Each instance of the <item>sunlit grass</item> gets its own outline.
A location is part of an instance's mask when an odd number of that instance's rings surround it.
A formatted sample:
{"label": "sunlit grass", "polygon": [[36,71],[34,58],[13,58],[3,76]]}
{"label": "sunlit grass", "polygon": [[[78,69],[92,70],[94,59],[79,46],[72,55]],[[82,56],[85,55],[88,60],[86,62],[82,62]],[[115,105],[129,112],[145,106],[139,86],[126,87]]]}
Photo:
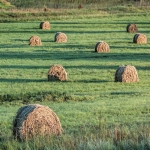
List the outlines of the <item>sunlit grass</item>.
{"label": "sunlit grass", "polygon": [[[52,30],[46,31],[39,29],[39,22],[1,23],[0,34],[0,82],[1,86],[0,91],[1,98],[0,113],[0,143],[3,149],[53,149],[67,149],[115,149],[115,147],[122,149],[128,149],[128,146],[141,149],[147,145],[147,150],[149,147],[149,127],[150,105],[149,98],[150,94],[149,90],[150,80],[149,78],[150,72],[149,60],[150,56],[150,43],[148,39],[148,44],[138,45],[133,43],[133,38],[134,34],[130,34],[126,33],[126,27],[128,23],[133,23],[137,24],[139,32],[146,34],[147,38],[149,39],[149,25],[148,16],[139,15],[133,16],[117,16],[112,16],[98,17],[87,19],[50,20]],[[12,122],[16,112],[22,106],[29,103],[38,103],[49,106],[59,117],[65,133],[60,137],[52,137],[52,141],[38,138],[34,141],[20,142],[12,139]],[[136,66],[140,81],[137,83],[115,83],[114,78],[115,72],[119,65],[129,65]],[[64,82],[47,82],[47,73],[49,69],[53,64],[61,64],[66,69],[68,76],[68,81]],[[101,40],[106,41],[110,46],[110,53],[94,53],[94,48],[96,43]],[[54,37],[57,31],[65,32],[68,38],[68,43],[54,43]],[[31,47],[28,45],[29,39],[32,35],[38,35],[42,41],[42,46],[38,47]],[[50,100],[51,94],[53,96]]]}

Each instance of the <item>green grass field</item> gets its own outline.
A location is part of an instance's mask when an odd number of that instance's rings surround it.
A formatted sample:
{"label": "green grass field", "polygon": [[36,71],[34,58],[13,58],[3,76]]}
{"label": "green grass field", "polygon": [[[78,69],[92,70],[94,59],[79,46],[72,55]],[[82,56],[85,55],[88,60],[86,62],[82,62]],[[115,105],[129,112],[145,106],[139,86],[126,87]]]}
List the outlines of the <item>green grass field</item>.
{"label": "green grass field", "polygon": [[[39,29],[40,22],[0,23],[0,87],[0,145],[0,149],[14,150],[19,149],[40,149],[44,150],[53,149],[87,149],[91,150],[100,149],[129,149],[130,146],[133,149],[150,149],[150,107],[150,103],[149,99],[150,95],[150,39],[149,15],[145,14],[123,15],[112,15],[75,19],[48,20],[51,24],[51,30],[43,30]],[[65,133],[60,137],[56,137],[46,140],[35,139],[34,141],[19,142],[12,139],[12,123],[13,119],[19,107],[31,103],[37,103],[49,106],[59,117]],[[135,66],[138,72],[139,82],[135,83],[126,83],[114,82],[115,72],[120,65],[131,65]],[[68,76],[68,81],[64,82],[55,81],[51,82],[47,82],[47,74],[50,67],[55,64],[60,64],[66,69]],[[133,43],[134,33],[126,33],[126,26],[130,23],[136,23],[139,32],[147,35],[148,43],[140,45]],[[108,43],[110,47],[110,53],[94,53],[95,44],[99,41],[104,41]],[[42,46],[38,47],[29,47],[29,38],[33,35],[38,35],[42,41]],[[54,37],[57,32],[64,32],[68,38],[68,43],[54,43]]]}

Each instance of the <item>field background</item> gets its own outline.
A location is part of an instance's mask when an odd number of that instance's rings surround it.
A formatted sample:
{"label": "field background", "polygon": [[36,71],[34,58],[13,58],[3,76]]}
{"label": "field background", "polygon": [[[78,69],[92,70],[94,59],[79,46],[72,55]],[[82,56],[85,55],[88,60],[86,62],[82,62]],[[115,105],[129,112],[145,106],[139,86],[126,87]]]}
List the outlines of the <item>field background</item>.
{"label": "field background", "polygon": [[[48,7],[48,12],[40,12],[36,11],[44,8],[29,9],[21,8],[9,10],[3,10],[0,15],[2,19],[0,25],[0,113],[0,149],[45,149],[102,149],[127,149],[130,147],[134,149],[150,149],[149,137],[150,133],[149,125],[150,109],[150,103],[149,99],[150,95],[150,42],[149,13],[148,9],[139,5],[139,7],[132,6],[116,6],[108,11],[95,9],[86,10],[89,6],[80,10],[75,8],[70,10],[66,9],[52,9]],[[38,138],[33,141],[19,142],[12,139],[12,121],[18,109],[22,106],[31,103],[37,103],[49,106],[59,117],[65,133],[60,137],[55,137],[49,140]],[[121,65],[133,65],[137,69],[140,81],[136,83],[114,83],[115,70]],[[51,82],[47,82],[47,73],[50,67],[55,64],[60,64],[66,69],[68,76],[68,81],[62,82],[55,81]],[[130,23],[135,23],[139,31],[147,36],[148,40],[148,44],[138,45],[133,43],[134,34],[130,34],[126,32],[126,26]],[[94,53],[95,44],[99,41],[104,41],[108,43],[110,47],[110,53]],[[42,41],[42,46],[38,47],[29,47],[29,38],[33,35],[38,35]],[[54,43],[54,37],[57,32],[64,32],[68,38],[68,43]],[[47,31],[39,29],[40,22],[45,20],[51,23],[51,29]],[[108,10],[108,6],[104,8]],[[48,15],[43,18],[46,13]],[[35,15],[33,17],[33,10]],[[14,6],[14,3],[10,1]]]}

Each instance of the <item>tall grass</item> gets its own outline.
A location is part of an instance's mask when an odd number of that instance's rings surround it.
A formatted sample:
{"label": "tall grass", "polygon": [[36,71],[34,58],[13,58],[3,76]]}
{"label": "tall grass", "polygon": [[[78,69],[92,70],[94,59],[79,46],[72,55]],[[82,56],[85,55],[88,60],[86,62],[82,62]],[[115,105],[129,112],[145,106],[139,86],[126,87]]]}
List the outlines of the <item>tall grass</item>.
{"label": "tall grass", "polygon": [[120,5],[122,6],[126,5],[130,6],[134,5],[143,6],[143,5],[145,6],[149,5],[149,1],[147,0],[142,1],[142,4],[140,1],[130,0],[121,0],[123,1],[115,0],[84,0],[85,1],[81,0],[37,0],[39,1],[33,0],[32,1],[30,0],[23,1],[17,0],[7,0],[10,2],[18,8],[40,8],[44,7],[53,8],[68,8],[66,9],[73,8],[78,8],[79,4],[80,4],[85,8],[91,8],[89,7],[96,8],[107,7],[111,7]]}
{"label": "tall grass", "polygon": [[10,2],[15,5],[15,6],[19,8],[19,7],[24,8],[40,8],[44,6],[50,8],[77,8],[80,3],[81,5],[82,3],[83,7],[87,7],[89,6],[93,7],[94,6],[99,5],[99,7],[103,6],[104,7],[109,6],[113,4],[122,4],[118,2],[120,1],[114,0],[113,1],[97,0],[69,0],[42,0],[43,1],[39,0],[40,1],[32,0],[33,1],[29,0],[24,1],[16,0],[9,0],[9,2]]}
{"label": "tall grass", "polygon": [[7,150],[26,149],[38,150],[40,149],[45,150],[49,150],[53,149],[57,150],[61,149],[62,150],[97,150],[101,149],[106,150],[125,150],[130,149],[149,150],[150,148],[150,138],[148,133],[150,132],[148,127],[150,126],[142,124],[144,125],[140,125],[129,127],[124,125],[122,126],[118,126],[107,128],[103,128],[103,130],[98,129],[94,127],[91,127],[92,133],[91,132],[89,133],[87,128],[86,127],[79,129],[80,133],[81,134],[75,134],[73,133],[69,135],[67,134],[57,137],[52,136],[44,137],[35,137],[31,140],[26,141],[22,141],[20,142],[13,139],[8,140],[8,137],[5,137],[1,138],[1,148],[2,150],[7,149]]}

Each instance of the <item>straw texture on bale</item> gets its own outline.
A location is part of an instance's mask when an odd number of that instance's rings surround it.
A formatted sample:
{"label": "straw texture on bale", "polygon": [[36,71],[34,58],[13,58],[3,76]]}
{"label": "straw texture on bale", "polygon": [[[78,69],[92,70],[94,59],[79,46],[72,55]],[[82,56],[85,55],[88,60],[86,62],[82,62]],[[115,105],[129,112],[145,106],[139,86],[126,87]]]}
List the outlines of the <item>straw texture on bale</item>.
{"label": "straw texture on bale", "polygon": [[110,48],[108,44],[105,42],[101,41],[97,43],[95,47],[95,52],[101,53],[104,52],[110,52]]}
{"label": "straw texture on bale", "polygon": [[67,73],[65,69],[60,65],[58,64],[53,65],[49,70],[48,73],[48,81],[56,80],[65,81],[67,80]]}
{"label": "straw texture on bale", "polygon": [[29,41],[29,45],[32,46],[41,46],[42,44],[40,37],[36,36],[32,36]]}
{"label": "straw texture on bale", "polygon": [[49,30],[50,28],[50,23],[48,22],[41,22],[40,25],[40,29],[42,29]]}
{"label": "straw texture on bale", "polygon": [[138,31],[138,29],[136,25],[134,24],[129,24],[129,26],[128,24],[126,28],[127,32],[132,33],[137,33]]}
{"label": "straw texture on bale", "polygon": [[33,137],[37,135],[43,136],[50,135],[61,135],[62,133],[62,128],[58,117],[57,116],[49,107],[40,105],[38,104],[31,104],[33,105],[28,105],[24,106],[19,109],[15,118],[13,122],[13,136],[18,139],[28,139]]}
{"label": "straw texture on bale", "polygon": [[126,66],[121,66],[116,70],[115,77],[115,82],[138,82],[139,80],[137,71],[135,67],[133,66],[128,65]]}
{"label": "straw texture on bale", "polygon": [[138,33],[134,35],[133,39],[133,43],[142,44],[146,44],[147,43],[147,39],[146,35]]}
{"label": "straw texture on bale", "polygon": [[67,38],[66,34],[65,34],[61,32],[57,32],[54,39],[55,42],[67,42]]}

